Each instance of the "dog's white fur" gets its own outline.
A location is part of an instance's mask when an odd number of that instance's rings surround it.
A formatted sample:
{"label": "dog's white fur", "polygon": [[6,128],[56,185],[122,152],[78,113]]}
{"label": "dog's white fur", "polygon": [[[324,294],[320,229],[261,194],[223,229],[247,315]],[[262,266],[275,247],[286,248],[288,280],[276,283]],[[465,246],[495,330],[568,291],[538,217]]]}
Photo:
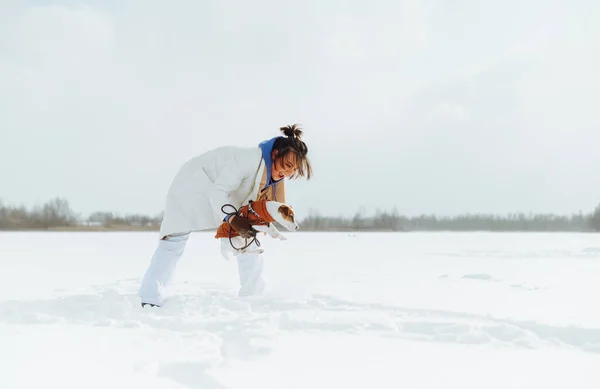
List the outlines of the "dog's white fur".
{"label": "dog's white fur", "polygon": [[[240,236],[231,237],[231,244],[228,237],[217,239],[221,241],[221,254],[226,260],[230,260],[237,255],[250,253],[259,254],[265,251],[253,242],[249,247],[242,250],[235,250],[231,245],[232,242],[235,247],[244,247],[247,243],[246,239]],[[266,201],[266,207],[267,211],[273,219],[290,231],[299,230],[299,226],[295,220],[293,221],[286,220],[282,214],[279,211],[280,206],[285,205],[291,209],[290,205],[275,201]],[[259,232],[263,232],[263,235],[268,235],[274,239],[287,240],[287,238],[275,227],[273,223],[269,223],[268,226],[262,225],[256,225],[252,227]]]}

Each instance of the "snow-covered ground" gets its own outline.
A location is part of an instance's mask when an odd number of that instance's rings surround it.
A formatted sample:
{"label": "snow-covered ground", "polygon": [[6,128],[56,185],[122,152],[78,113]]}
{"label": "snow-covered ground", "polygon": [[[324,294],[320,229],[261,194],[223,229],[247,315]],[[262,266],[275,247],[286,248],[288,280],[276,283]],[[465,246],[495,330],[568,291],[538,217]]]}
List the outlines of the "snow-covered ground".
{"label": "snow-covered ground", "polygon": [[66,233],[0,232],[0,389],[74,388],[268,389],[367,388],[478,388],[600,388],[600,234],[449,233],[288,233],[288,242],[260,239],[266,250],[267,293],[260,297],[237,299],[237,264],[223,260],[211,233],[193,234],[177,271],[171,299],[163,309],[142,309],[136,296],[138,284],[156,245],[155,233]]}

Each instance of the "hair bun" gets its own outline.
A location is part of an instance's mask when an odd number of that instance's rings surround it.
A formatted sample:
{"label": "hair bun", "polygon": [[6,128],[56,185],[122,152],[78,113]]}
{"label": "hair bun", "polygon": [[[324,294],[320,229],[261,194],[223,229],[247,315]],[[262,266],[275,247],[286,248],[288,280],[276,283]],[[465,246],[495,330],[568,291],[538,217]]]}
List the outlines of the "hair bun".
{"label": "hair bun", "polygon": [[283,134],[290,138],[295,138],[300,139],[303,134],[303,132],[299,126],[295,124],[294,124],[290,126],[281,127],[280,129]]}

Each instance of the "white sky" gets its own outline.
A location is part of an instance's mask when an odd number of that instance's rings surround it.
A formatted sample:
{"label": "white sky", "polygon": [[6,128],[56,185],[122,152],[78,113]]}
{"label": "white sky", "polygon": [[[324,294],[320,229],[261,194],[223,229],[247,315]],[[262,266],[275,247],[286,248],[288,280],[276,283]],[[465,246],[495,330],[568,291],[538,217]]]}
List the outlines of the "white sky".
{"label": "white sky", "polygon": [[590,212],[600,201],[600,114],[594,111],[600,101],[600,4],[596,1],[511,0],[503,1],[322,1],[284,2],[268,0],[228,2],[218,1],[3,1],[0,10],[0,198],[6,204],[35,206],[57,196],[66,197],[74,210],[85,215],[95,211],[156,214],[161,211],[168,186],[182,163],[207,149],[226,144],[252,145],[278,134],[280,125],[302,123],[315,172],[314,180],[289,184],[288,199],[302,218],[311,207],[326,215],[352,215],[363,205],[367,212],[395,207],[403,214],[485,212]]}

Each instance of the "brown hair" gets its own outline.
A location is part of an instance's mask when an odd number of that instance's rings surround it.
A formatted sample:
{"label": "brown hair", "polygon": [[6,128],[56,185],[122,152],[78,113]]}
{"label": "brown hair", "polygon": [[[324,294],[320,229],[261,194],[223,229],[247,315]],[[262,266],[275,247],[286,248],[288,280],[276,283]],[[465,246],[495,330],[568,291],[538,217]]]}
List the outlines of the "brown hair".
{"label": "brown hair", "polygon": [[278,151],[273,162],[279,166],[282,166],[284,158],[289,152],[294,153],[297,170],[295,174],[289,178],[296,178],[299,176],[306,176],[307,180],[311,178],[312,174],[312,168],[309,160],[307,156],[308,148],[305,143],[301,139],[303,132],[302,130],[298,125],[294,124],[290,126],[281,127],[280,130],[286,137],[280,137],[274,142],[273,151]]}

